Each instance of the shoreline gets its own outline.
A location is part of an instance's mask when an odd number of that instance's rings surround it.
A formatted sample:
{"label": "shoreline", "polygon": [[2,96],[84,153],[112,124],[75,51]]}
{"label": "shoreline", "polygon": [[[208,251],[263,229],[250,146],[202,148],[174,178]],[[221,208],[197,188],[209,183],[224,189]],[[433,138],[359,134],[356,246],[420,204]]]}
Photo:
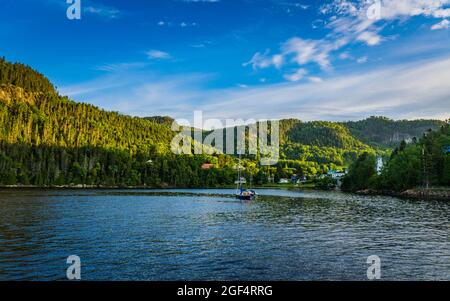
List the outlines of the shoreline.
{"label": "shoreline", "polygon": [[[47,186],[25,185],[0,185],[0,189],[9,189],[13,190],[20,189],[32,189],[67,190],[71,189],[78,190],[132,190],[136,189],[147,190],[174,189],[235,189],[233,185],[228,186],[208,187],[183,187],[161,186],[123,186],[117,185],[113,186],[97,185],[78,184],[76,185],[51,185]],[[390,196],[404,199],[425,200],[439,200],[450,201],[450,188],[442,187],[437,187],[426,190],[419,188],[409,189],[403,192],[387,191],[368,189],[353,192],[357,195],[368,196]],[[265,189],[304,190],[310,190],[325,191],[310,185],[303,186],[287,185],[266,185],[261,186],[253,186],[252,189]],[[340,191],[346,193],[348,192]]]}
{"label": "shoreline", "polygon": [[[112,186],[100,185],[96,185],[78,184],[76,185],[45,185],[41,186],[33,185],[0,185],[0,189],[80,189],[80,190],[84,189],[88,190],[95,189],[108,189],[112,190],[119,189],[145,189],[149,190],[164,189],[233,189],[237,188],[233,185],[228,185],[213,187],[187,187],[165,186],[166,185],[158,186],[126,186],[116,185]],[[253,186],[252,189],[286,189],[291,190],[291,189],[314,190],[319,190],[315,186],[311,186],[279,185],[263,185],[261,186]]]}
{"label": "shoreline", "polygon": [[409,189],[402,192],[388,191],[384,191],[368,189],[355,192],[356,194],[361,195],[373,196],[378,195],[385,196],[389,196],[407,199],[424,200],[439,200],[450,201],[450,188],[443,187],[443,188],[438,187],[434,188],[425,189],[417,188]]}

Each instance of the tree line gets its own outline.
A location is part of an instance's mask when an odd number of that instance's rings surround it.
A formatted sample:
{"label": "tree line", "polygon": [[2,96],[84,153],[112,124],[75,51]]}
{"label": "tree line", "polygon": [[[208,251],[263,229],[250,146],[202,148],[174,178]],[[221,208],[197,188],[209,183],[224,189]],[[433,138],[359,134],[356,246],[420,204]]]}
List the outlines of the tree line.
{"label": "tree line", "polygon": [[[25,184],[41,186],[80,184],[114,186],[153,186],[190,187],[229,185],[234,184],[237,161],[236,157],[217,154],[212,155],[178,156],[171,153],[170,144],[175,134],[170,128],[173,121],[170,117],[159,117],[139,118],[106,111],[89,104],[75,102],[58,94],[52,84],[45,76],[25,65],[18,63],[10,63],[1,57],[0,62],[0,184],[6,185]],[[293,119],[280,121],[280,160],[276,166],[264,167],[258,164],[258,156],[245,156],[243,164],[245,168],[244,175],[256,184],[265,184],[270,179],[276,181],[294,176],[312,178],[332,170],[344,170],[364,153],[371,157],[388,152],[367,145],[354,136],[351,131],[364,132],[364,126],[369,127],[366,136],[370,136],[376,126],[370,121],[350,125],[328,122],[303,122]],[[202,169],[203,163],[212,163],[214,168]],[[420,123],[421,127],[430,124],[424,121]],[[391,123],[385,119],[383,123]]]}
{"label": "tree line", "polygon": [[444,186],[450,186],[450,124],[447,123],[435,131],[429,131],[423,135],[420,139],[414,137],[410,143],[402,142],[392,153],[389,159],[386,163],[380,174],[378,174],[375,167],[377,158],[373,155],[368,153],[364,153],[351,165],[349,175],[344,179],[342,189],[353,192],[366,189],[372,189],[380,191],[392,191],[401,192],[413,188],[424,188]]}

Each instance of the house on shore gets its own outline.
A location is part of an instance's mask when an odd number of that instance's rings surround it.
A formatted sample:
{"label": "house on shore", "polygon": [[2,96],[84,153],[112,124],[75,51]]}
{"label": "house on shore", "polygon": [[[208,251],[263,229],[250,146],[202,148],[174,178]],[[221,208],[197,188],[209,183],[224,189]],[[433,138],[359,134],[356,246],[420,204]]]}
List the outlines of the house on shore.
{"label": "house on shore", "polygon": [[345,172],[334,170],[330,170],[329,172],[328,170],[327,176],[330,177],[335,180],[339,180],[343,178],[346,174]]}

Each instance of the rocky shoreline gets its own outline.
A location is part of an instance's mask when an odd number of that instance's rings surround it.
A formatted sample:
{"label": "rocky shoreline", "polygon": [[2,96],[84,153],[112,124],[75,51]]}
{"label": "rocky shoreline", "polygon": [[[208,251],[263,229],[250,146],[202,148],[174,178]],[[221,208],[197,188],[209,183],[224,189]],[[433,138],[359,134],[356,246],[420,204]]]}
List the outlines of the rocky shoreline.
{"label": "rocky shoreline", "polygon": [[417,188],[411,189],[401,192],[389,191],[384,191],[369,189],[358,191],[355,193],[362,195],[380,195],[393,196],[403,198],[423,200],[445,200],[450,201],[450,188],[436,188],[424,189]]}

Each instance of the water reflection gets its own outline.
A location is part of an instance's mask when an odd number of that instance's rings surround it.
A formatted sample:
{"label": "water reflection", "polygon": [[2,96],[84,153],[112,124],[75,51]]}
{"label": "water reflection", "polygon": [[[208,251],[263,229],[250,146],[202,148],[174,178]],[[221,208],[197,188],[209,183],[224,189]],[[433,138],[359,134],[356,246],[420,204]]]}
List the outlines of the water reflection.
{"label": "water reflection", "polygon": [[262,190],[263,195],[253,202],[241,202],[232,198],[233,190],[108,191],[26,191],[3,190],[0,194],[0,280],[62,280],[65,276],[65,257],[75,254],[82,258],[82,278],[89,280],[366,280],[366,257],[375,254],[381,257],[384,280],[424,280],[431,279],[450,280],[450,230],[448,225],[450,206],[449,202],[411,201],[385,197],[364,197],[333,192],[317,192]]}

